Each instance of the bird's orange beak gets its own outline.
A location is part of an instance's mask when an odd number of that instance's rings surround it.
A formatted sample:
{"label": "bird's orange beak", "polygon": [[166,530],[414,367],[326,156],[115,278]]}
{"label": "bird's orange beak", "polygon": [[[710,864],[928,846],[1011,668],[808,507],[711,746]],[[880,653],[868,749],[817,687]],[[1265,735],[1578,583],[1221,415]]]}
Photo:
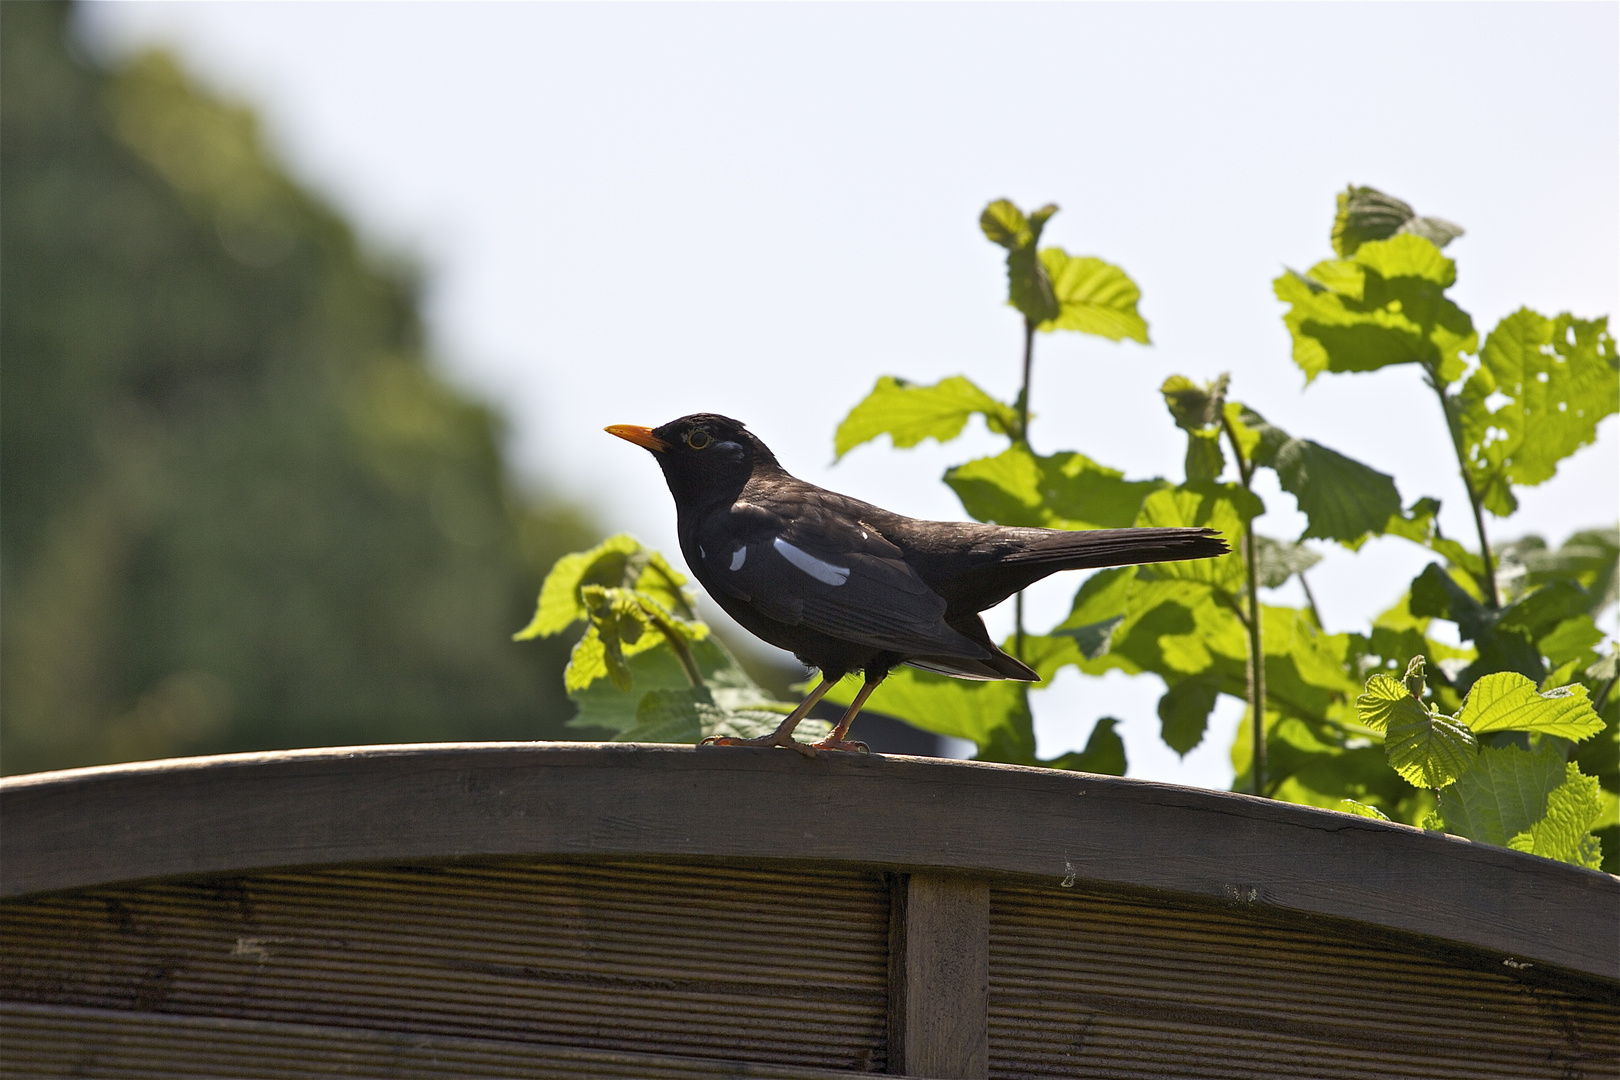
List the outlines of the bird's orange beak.
{"label": "bird's orange beak", "polygon": [[637,425],[622,424],[607,426],[604,431],[655,452],[664,452],[671,448],[669,444],[655,435],[652,429]]}

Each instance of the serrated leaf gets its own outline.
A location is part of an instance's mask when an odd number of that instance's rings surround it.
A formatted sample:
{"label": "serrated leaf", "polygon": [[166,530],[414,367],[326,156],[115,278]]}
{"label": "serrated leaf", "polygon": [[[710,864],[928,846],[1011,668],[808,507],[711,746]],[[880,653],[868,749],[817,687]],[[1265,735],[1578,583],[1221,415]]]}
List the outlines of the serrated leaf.
{"label": "serrated leaf", "polygon": [[1155,491],[1144,499],[1135,523],[1139,526],[1194,526],[1218,529],[1231,549],[1230,553],[1216,558],[1157,564],[1148,571],[1152,577],[1179,578],[1207,582],[1233,594],[1241,592],[1246,576],[1241,552],[1241,539],[1249,521],[1265,511],[1264,504],[1251,492],[1236,484],[1187,484]]}
{"label": "serrated leaf", "polygon": [[1517,508],[1513,485],[1536,486],[1555,475],[1559,461],[1595,440],[1598,422],[1620,409],[1620,361],[1605,318],[1581,321],[1564,312],[1552,320],[1524,307],[1503,319],[1486,339],[1479,365],[1459,395],[1459,416],[1470,474],[1486,508],[1503,517]]}
{"label": "serrated leaf", "polygon": [[1448,716],[1424,709],[1419,704],[1415,709],[1397,705],[1390,713],[1385,733],[1385,749],[1391,766],[1408,782],[1420,787],[1441,788],[1455,780],[1474,760],[1478,748],[1473,732]]}
{"label": "serrated leaf", "polygon": [[855,447],[887,433],[896,448],[910,448],[931,437],[943,443],[958,437],[972,415],[982,415],[991,432],[1010,435],[1018,429],[1017,411],[991,397],[964,376],[950,376],[928,387],[895,377],[881,376],[873,390],[841,421],[835,436],[835,454],[839,458]]}
{"label": "serrated leaf", "polygon": [[[868,700],[867,709],[897,718],[925,731],[973,741],[982,749],[994,746],[1027,746],[1028,752],[1019,763],[1035,764],[1033,726],[1021,682],[964,680],[908,667],[895,668]],[[848,705],[860,687],[859,679],[849,678],[839,683],[823,700]]]}
{"label": "serrated leaf", "polygon": [[1514,747],[1485,747],[1454,784],[1441,791],[1439,807],[1447,831],[1477,841],[1501,846],[1545,816],[1548,794],[1563,782],[1565,766],[1561,755],[1549,745],[1530,752]]}
{"label": "serrated leaf", "polygon": [[1602,814],[1604,805],[1597,778],[1582,775],[1576,764],[1570,763],[1565,768],[1564,782],[1547,795],[1545,815],[1526,830],[1512,836],[1507,844],[1514,849],[1596,870],[1601,868],[1602,856],[1600,842],[1590,831]]}
{"label": "serrated leaf", "polygon": [[1039,251],[1039,258],[1049,281],[1059,311],[1036,323],[1041,331],[1070,330],[1097,335],[1116,341],[1128,338],[1145,345],[1149,343],[1147,322],[1136,312],[1141,291],[1123,270],[1094,257],[1069,256],[1062,248],[1052,247]]}
{"label": "serrated leaf", "polygon": [[1252,539],[1256,546],[1257,576],[1262,587],[1277,588],[1286,583],[1288,579],[1309,569],[1321,561],[1322,556],[1302,544],[1289,543],[1254,534]]}
{"label": "serrated leaf", "polygon": [[1252,457],[1256,463],[1274,469],[1284,490],[1292,494],[1309,524],[1301,537],[1330,539],[1353,545],[1369,534],[1382,532],[1391,518],[1401,514],[1401,500],[1393,478],[1310,440],[1294,438],[1246,407],[1241,413],[1244,425],[1260,436]]}
{"label": "serrated leaf", "polygon": [[1067,753],[1054,760],[1040,762],[1046,767],[1107,775],[1124,776],[1127,770],[1127,760],[1123,741],[1115,729],[1119,721],[1112,717],[1103,717],[1098,720],[1083,751]]}
{"label": "serrated leaf", "polygon": [[1211,675],[1186,678],[1174,683],[1160,699],[1157,709],[1161,722],[1161,737],[1165,743],[1183,757],[1202,741],[1210,715],[1220,691],[1220,677]]}
{"label": "serrated leaf", "polygon": [[1274,281],[1275,296],[1291,306],[1284,319],[1294,339],[1294,359],[1310,380],[1324,371],[1339,372],[1369,371],[1399,363],[1423,363],[1435,369],[1447,385],[1465,372],[1461,354],[1473,352],[1479,342],[1469,316],[1443,295],[1455,279],[1455,266],[1427,239],[1408,233],[1386,239],[1361,243],[1351,258],[1316,265],[1307,276],[1288,271]]}
{"label": "serrated leaf", "polygon": [[1032,246],[1036,241],[1028,218],[1014,203],[1005,198],[989,203],[981,214],[980,225],[984,235],[994,243],[1009,249]]}
{"label": "serrated leaf", "polygon": [[1541,694],[1532,680],[1514,672],[1498,672],[1481,676],[1471,687],[1458,719],[1478,735],[1499,731],[1520,731],[1551,735],[1578,742],[1603,730],[1604,723],[1591,706],[1585,687],[1577,683]]}
{"label": "serrated leaf", "polygon": [[630,556],[642,550],[640,543],[627,534],[617,534],[587,551],[565,555],[555,563],[542,584],[535,615],[528,626],[514,635],[514,640],[525,640],[558,634],[587,615],[579,594],[582,584],[624,585],[625,567]]}
{"label": "serrated leaf", "polygon": [[1402,680],[1396,676],[1380,673],[1372,676],[1366,683],[1364,692],[1357,699],[1356,704],[1359,717],[1363,724],[1375,731],[1386,732],[1392,720],[1398,721],[1397,712],[1408,713],[1413,709],[1424,711],[1421,703],[1411,696]]}
{"label": "serrated leaf", "polygon": [[1069,452],[1037,457],[1023,444],[1016,444],[995,457],[978,459],[948,470],[943,479],[960,497],[966,512],[977,520],[1006,525],[1075,529],[1122,527],[1132,524],[1147,494],[1167,486],[1163,480],[1127,481],[1119,471],[1102,466],[1079,453]]}

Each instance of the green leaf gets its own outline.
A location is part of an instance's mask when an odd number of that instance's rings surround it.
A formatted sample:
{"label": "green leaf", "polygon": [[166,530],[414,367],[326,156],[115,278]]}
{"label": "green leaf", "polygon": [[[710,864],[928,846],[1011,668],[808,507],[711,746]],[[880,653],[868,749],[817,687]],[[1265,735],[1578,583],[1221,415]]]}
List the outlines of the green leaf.
{"label": "green leaf", "polygon": [[1356,701],[1358,715],[1366,726],[1385,734],[1385,748],[1391,766],[1413,786],[1440,788],[1456,779],[1475,758],[1477,743],[1471,731],[1453,719],[1427,709],[1408,692],[1404,681],[1379,673],[1368,680],[1364,692]]}
{"label": "green leaf", "polygon": [[1183,757],[1202,741],[1210,714],[1220,691],[1220,677],[1212,675],[1186,678],[1174,683],[1160,699],[1157,710],[1161,721],[1161,734],[1165,743]]}
{"label": "green leaf", "polygon": [[1303,573],[1321,561],[1322,556],[1302,544],[1290,543],[1255,534],[1251,537],[1256,546],[1256,566],[1259,583],[1262,587],[1278,588],[1294,575]]}
{"label": "green leaf", "polygon": [[1190,432],[1201,432],[1220,424],[1225,410],[1225,397],[1230,378],[1229,374],[1223,374],[1210,383],[1201,387],[1185,376],[1176,375],[1168,378],[1159,388],[1178,427]]}
{"label": "green leaf", "polygon": [[1040,762],[1046,767],[1107,775],[1124,776],[1127,770],[1127,762],[1123,741],[1115,729],[1119,721],[1112,717],[1104,717],[1098,720],[1083,751],[1067,753],[1054,760]]}
{"label": "green leaf", "polygon": [[1400,363],[1421,363],[1437,371],[1443,383],[1450,384],[1466,370],[1460,354],[1474,352],[1478,341],[1469,316],[1443,295],[1455,279],[1455,266],[1428,240],[1411,233],[1361,244],[1350,259],[1318,264],[1307,277],[1289,270],[1273,282],[1276,297],[1292,306],[1283,319],[1294,339],[1294,359],[1310,380],[1323,371],[1340,372],[1369,371]]}
{"label": "green leaf", "polygon": [[1348,798],[1342,798],[1338,807],[1345,812],[1364,817],[1386,821],[1391,819],[1376,807]]}
{"label": "green leaf", "polygon": [[1243,425],[1260,436],[1252,458],[1258,464],[1275,469],[1283,489],[1293,495],[1308,524],[1301,538],[1331,539],[1354,546],[1370,533],[1381,533],[1392,517],[1401,515],[1401,500],[1393,478],[1310,440],[1293,438],[1247,407],[1241,413]]}
{"label": "green leaf", "polygon": [[[1525,307],[1503,319],[1486,339],[1479,365],[1459,395],[1459,417],[1470,474],[1486,508],[1503,517],[1518,507],[1512,485],[1535,486],[1553,477],[1560,461],[1595,440],[1598,422],[1620,409],[1620,361],[1605,318],[1581,321],[1566,313],[1551,320]],[[1489,406],[1498,394],[1505,399],[1495,410]]]}
{"label": "green leaf", "polygon": [[1439,500],[1427,497],[1418,500],[1410,507],[1391,517],[1382,530],[1387,534],[1399,536],[1424,546],[1446,558],[1450,565],[1461,569],[1474,579],[1476,592],[1484,572],[1482,560],[1478,555],[1467,550],[1458,542],[1444,537],[1440,534],[1437,522],[1440,505]]}
{"label": "green leaf", "polygon": [[1046,221],[1059,209],[1050,203],[1026,217],[1011,201],[1003,199],[991,202],[981,214],[980,225],[987,238],[1008,250],[1009,303],[1022,314],[1031,326],[1059,317],[1061,311],[1047,267],[1035,250]]}
{"label": "green leaf", "polygon": [[1220,531],[1231,549],[1229,554],[1212,559],[1155,564],[1146,573],[1159,578],[1182,578],[1210,583],[1232,594],[1241,593],[1246,576],[1241,552],[1241,540],[1249,521],[1265,511],[1260,499],[1238,484],[1221,485],[1206,483],[1157,490],[1144,499],[1135,523],[1139,526],[1193,526],[1214,528]]}
{"label": "green leaf", "polygon": [[896,448],[910,448],[931,437],[943,443],[958,437],[972,415],[982,415],[990,431],[1010,435],[1018,429],[1017,411],[993,398],[963,376],[950,376],[928,387],[890,376],[881,376],[873,390],[841,421],[835,436],[835,454],[841,458],[848,450],[887,433]]}
{"label": "green leaf", "polygon": [[1167,486],[1163,480],[1125,481],[1120,471],[1103,466],[1074,451],[1039,457],[1020,442],[995,457],[974,460],[946,471],[945,482],[957,493],[969,515],[981,521],[1006,525],[1074,529],[1122,527],[1132,524],[1146,495]]}
{"label": "green leaf", "polygon": [[1338,195],[1338,209],[1332,232],[1332,241],[1335,252],[1342,257],[1352,256],[1366,241],[1387,239],[1398,234],[1409,232],[1429,240],[1437,247],[1442,247],[1465,232],[1461,227],[1439,218],[1418,217],[1410,204],[1370,187],[1352,186]]}
{"label": "green leaf", "polygon": [[1602,815],[1604,805],[1597,778],[1582,775],[1575,763],[1566,765],[1564,782],[1547,796],[1546,815],[1528,829],[1511,837],[1507,845],[1518,850],[1596,870],[1601,868],[1602,856],[1600,841],[1590,831]]}
{"label": "green leaf", "polygon": [[1480,842],[1506,847],[1511,839],[1544,817],[1549,793],[1564,781],[1565,767],[1561,754],[1549,744],[1530,752],[1516,747],[1485,747],[1452,786],[1441,791],[1439,806],[1447,831]]}
{"label": "green leaf", "polygon": [[515,641],[555,635],[589,615],[583,592],[586,588],[635,589],[666,611],[689,621],[696,618],[691,598],[683,588],[687,579],[668,565],[661,554],[648,550],[628,534],[617,534],[587,551],[562,556],[553,566],[542,585],[536,612],[529,625],[513,636]]}
{"label": "green leaf", "polygon": [[1589,702],[1586,688],[1577,683],[1541,694],[1532,680],[1514,672],[1498,672],[1481,676],[1470,689],[1458,719],[1478,735],[1499,731],[1526,731],[1579,741],[1603,731],[1604,724]]}
{"label": "green leaf", "polygon": [[1136,311],[1141,291],[1123,270],[1094,257],[1070,256],[1060,248],[1052,247],[1039,251],[1039,259],[1051,284],[1052,292],[1058,307],[1057,313],[1038,322],[1037,328],[1043,331],[1072,330],[1104,337],[1116,341],[1128,338],[1145,345],[1149,343],[1147,322]]}
{"label": "green leaf", "polygon": [[[1027,748],[1027,756],[1020,751],[1018,763],[1035,764],[1033,726],[1021,682],[962,680],[905,666],[893,670],[868,701],[867,709],[899,719],[923,730],[973,741],[982,749],[993,746]],[[860,687],[858,678],[848,678],[839,683],[823,700],[848,705]]]}
{"label": "green leaf", "polygon": [[[1466,691],[1478,677],[1489,672],[1515,671],[1538,683],[1546,676],[1546,669],[1530,631],[1511,622],[1537,613],[1532,608],[1520,610],[1519,605],[1493,611],[1485,607],[1462,583],[1435,564],[1431,564],[1411,583],[1411,613],[1420,617],[1440,616],[1457,623],[1459,637],[1475,644],[1478,658],[1453,679],[1460,691]],[[1536,607],[1545,607],[1539,600]]]}

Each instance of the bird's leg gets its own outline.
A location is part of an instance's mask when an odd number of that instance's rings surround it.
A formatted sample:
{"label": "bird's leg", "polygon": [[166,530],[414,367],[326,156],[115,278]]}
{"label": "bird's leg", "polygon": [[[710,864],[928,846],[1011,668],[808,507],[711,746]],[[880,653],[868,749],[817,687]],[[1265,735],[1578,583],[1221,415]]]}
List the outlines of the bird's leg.
{"label": "bird's leg", "polygon": [[824,749],[869,752],[869,748],[863,743],[856,741],[849,741],[845,738],[853,721],[871,695],[887,676],[887,671],[883,671],[874,677],[869,673],[857,695],[839,722],[825,738],[811,745],[815,750]]}
{"label": "bird's leg", "polygon": [[826,695],[842,676],[832,677],[824,673],[821,683],[788,715],[771,735],[749,739],[743,739],[721,736],[713,736],[703,739],[699,745],[709,744],[723,746],[779,746],[795,750],[809,757],[814,757],[817,751],[813,746],[796,741],[792,736],[793,731],[806,714]]}

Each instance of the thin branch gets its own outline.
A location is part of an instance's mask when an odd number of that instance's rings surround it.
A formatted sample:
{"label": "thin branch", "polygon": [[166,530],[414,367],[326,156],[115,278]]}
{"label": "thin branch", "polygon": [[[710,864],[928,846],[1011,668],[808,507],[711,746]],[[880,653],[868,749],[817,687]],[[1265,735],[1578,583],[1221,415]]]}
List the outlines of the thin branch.
{"label": "thin branch", "polygon": [[1470,476],[1459,419],[1456,414],[1455,401],[1446,391],[1435,366],[1424,363],[1425,380],[1437,394],[1457,458],[1461,480],[1469,499],[1479,539],[1483,573],[1479,583],[1488,607],[1495,610],[1499,605],[1494,559],[1488,541],[1480,495],[1476,490]]}

